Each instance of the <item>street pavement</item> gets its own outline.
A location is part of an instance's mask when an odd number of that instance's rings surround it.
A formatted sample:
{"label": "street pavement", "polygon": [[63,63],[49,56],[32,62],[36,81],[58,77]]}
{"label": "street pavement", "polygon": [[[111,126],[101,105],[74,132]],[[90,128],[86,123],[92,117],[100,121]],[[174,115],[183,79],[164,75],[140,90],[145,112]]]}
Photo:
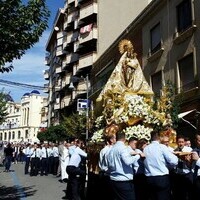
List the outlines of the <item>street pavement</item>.
{"label": "street pavement", "polygon": [[24,175],[24,164],[20,163],[16,164],[12,164],[11,168],[11,172],[2,172],[4,171],[4,167],[0,166],[0,200],[61,200],[65,195],[66,185],[68,184],[59,182],[59,178],[52,175],[51,174],[47,176],[39,176],[41,175],[31,177],[28,175]]}

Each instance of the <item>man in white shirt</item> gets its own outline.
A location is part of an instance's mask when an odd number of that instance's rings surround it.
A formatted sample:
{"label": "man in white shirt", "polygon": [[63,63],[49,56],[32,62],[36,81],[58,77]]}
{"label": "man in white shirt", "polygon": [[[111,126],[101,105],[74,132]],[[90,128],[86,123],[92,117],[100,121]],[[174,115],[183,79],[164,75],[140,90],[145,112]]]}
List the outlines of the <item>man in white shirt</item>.
{"label": "man in white shirt", "polygon": [[121,131],[116,132],[116,137],[117,141],[113,146],[110,151],[108,157],[108,168],[110,172],[110,180],[113,193],[115,199],[126,200],[135,200],[135,195],[133,181],[133,165],[140,157],[140,155],[131,156],[130,152],[128,150],[126,145],[125,144],[126,139],[125,138],[125,133]]}
{"label": "man in white shirt", "polygon": [[166,145],[160,144],[160,136],[158,132],[152,130],[151,135],[151,143],[144,148],[145,159],[144,160],[145,174],[147,178],[147,186],[150,198],[158,200],[169,200],[171,191],[170,190],[170,182],[168,164],[176,166],[178,163],[178,158],[168,149]]}
{"label": "man in white shirt", "polygon": [[82,157],[85,158],[87,157],[87,153],[81,149],[84,146],[84,142],[81,140],[77,140],[76,145],[76,147],[72,153],[70,158],[69,163],[67,167],[67,172],[69,176],[68,181],[67,190],[67,194],[68,198],[69,196],[73,199],[76,200],[80,199],[80,192],[79,194],[80,187],[80,183],[79,181],[81,177],[85,177],[86,173],[85,171],[80,168]]}
{"label": "man in white shirt", "polygon": [[49,172],[49,158],[52,152],[53,151],[49,148],[48,144],[45,143],[42,148],[41,151],[41,174],[40,174],[41,176],[45,175],[47,176]]}
{"label": "man in white shirt", "polygon": [[100,184],[102,187],[100,191],[99,198],[102,199],[112,199],[112,192],[110,192],[110,173],[108,169],[108,156],[111,149],[116,142],[116,135],[115,134],[108,136],[105,139],[106,146],[100,151],[99,158],[99,167],[101,171],[99,173],[100,180],[98,181],[102,182]]}
{"label": "man in white shirt", "polygon": [[36,142],[31,149],[31,165],[30,176],[37,176],[38,174],[39,169],[40,165],[41,150],[38,144]]}

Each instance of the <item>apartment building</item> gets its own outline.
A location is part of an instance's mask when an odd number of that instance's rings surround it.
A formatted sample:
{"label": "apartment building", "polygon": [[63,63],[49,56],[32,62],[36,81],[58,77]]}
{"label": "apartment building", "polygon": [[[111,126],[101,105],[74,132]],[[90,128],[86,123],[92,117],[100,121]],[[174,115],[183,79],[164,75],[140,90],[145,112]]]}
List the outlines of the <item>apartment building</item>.
{"label": "apartment building", "polygon": [[45,99],[45,97],[41,96],[39,92],[37,90],[33,90],[33,91],[29,93],[25,93],[22,97],[20,103],[16,103],[12,101],[8,101],[7,106],[7,110],[8,114],[5,120],[0,126],[0,140],[12,142],[28,142],[32,143],[38,141],[37,137],[37,133],[41,130],[40,129],[45,127],[47,119],[46,118],[45,109],[43,106]]}
{"label": "apartment building", "polygon": [[[125,4],[118,0],[101,1],[93,0],[69,0],[64,3],[64,8],[59,9],[58,13],[55,19],[54,26],[46,46],[46,50],[48,54],[46,58],[46,64],[48,68],[44,73],[44,78],[48,81],[45,85],[45,92],[48,93],[48,126],[59,124],[63,116],[69,115],[72,112],[77,110],[77,99],[87,99],[90,86],[90,74],[93,64],[96,60],[109,46],[127,26],[142,10],[151,0],[142,0],[139,4],[137,0],[127,0]],[[70,90],[69,86],[73,86],[75,88]]]}
{"label": "apartment building", "polygon": [[198,11],[200,7],[200,2],[197,0],[176,0],[172,1],[164,0],[153,0],[130,24],[124,31],[95,62],[91,74],[91,86],[90,96],[94,101],[105,84],[118,61],[120,56],[118,50],[118,43],[123,39],[130,39],[133,43],[135,51],[142,67],[146,78],[151,85],[155,93],[159,93],[162,86],[164,84],[169,80],[174,84],[176,91],[176,95],[181,95],[182,99],[181,112],[192,111],[189,115],[185,116],[189,123],[182,122],[178,132],[190,135],[198,131],[199,125],[199,117],[198,112],[194,112],[200,110],[200,92],[199,90],[200,84],[199,80],[200,74],[199,68],[200,60],[199,56],[200,52],[200,15]]}

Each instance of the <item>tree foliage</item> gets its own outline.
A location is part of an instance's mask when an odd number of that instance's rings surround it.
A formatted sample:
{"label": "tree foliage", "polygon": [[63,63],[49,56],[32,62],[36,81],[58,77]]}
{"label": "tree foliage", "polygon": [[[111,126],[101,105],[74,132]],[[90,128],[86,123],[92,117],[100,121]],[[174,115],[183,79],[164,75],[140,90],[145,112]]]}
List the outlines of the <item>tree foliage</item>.
{"label": "tree foliage", "polygon": [[4,63],[11,62],[15,59],[20,59],[22,55],[24,55],[26,50],[31,48],[39,39],[43,32],[48,26],[48,18],[50,13],[47,7],[46,8],[45,0],[29,0],[25,3],[20,0],[2,0],[0,3],[0,62],[0,72],[8,72],[12,69],[12,65],[6,68]]}
{"label": "tree foliage", "polygon": [[62,124],[64,127],[68,136],[71,137],[78,137],[76,138],[84,137],[86,137],[81,134],[85,133],[86,129],[86,114],[84,113],[81,115],[80,115],[77,113],[73,113],[73,114],[67,117],[64,117]]}
{"label": "tree foliage", "polygon": [[54,142],[59,141],[63,141],[67,139],[68,139],[68,137],[66,133],[65,128],[61,125],[57,125],[55,126],[51,126],[49,127],[44,131],[38,133],[38,136],[37,136],[40,141],[50,141]]}
{"label": "tree foliage", "polygon": [[8,115],[7,110],[7,105],[6,107],[7,104],[6,95],[2,90],[0,93],[0,125],[4,120],[7,115]]}

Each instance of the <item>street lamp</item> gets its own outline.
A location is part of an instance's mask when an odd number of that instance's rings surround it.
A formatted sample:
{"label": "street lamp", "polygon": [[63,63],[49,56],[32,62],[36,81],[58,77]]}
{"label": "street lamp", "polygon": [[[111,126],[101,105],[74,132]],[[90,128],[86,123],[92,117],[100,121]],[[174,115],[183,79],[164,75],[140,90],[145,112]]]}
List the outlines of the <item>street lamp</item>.
{"label": "street lamp", "polygon": [[[87,102],[86,105],[86,141],[88,140],[89,132],[89,101],[88,103],[89,99],[89,79],[88,74],[85,78],[81,78],[74,76],[73,76],[69,86],[68,88],[72,90],[74,90],[75,89],[74,84],[74,82],[78,82],[79,80],[84,79],[84,80],[86,84],[86,90],[85,89],[84,91],[86,91],[86,102]],[[75,90],[78,91],[83,91],[83,90]]]}

